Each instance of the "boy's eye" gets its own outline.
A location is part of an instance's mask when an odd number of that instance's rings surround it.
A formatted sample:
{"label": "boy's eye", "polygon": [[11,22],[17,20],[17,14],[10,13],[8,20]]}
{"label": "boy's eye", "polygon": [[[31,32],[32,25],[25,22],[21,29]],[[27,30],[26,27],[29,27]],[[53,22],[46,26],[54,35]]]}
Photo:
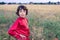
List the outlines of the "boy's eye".
{"label": "boy's eye", "polygon": [[22,12],[22,10],[18,11],[21,12]]}
{"label": "boy's eye", "polygon": [[21,10],[18,12],[25,12],[25,10]]}

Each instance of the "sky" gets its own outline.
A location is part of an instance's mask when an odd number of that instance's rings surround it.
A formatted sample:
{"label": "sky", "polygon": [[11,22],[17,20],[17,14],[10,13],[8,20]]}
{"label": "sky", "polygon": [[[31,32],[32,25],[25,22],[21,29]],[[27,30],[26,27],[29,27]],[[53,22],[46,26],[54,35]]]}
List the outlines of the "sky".
{"label": "sky", "polygon": [[14,2],[19,3],[19,2],[24,3],[35,2],[50,2],[48,1],[54,2],[58,2],[59,1],[60,3],[60,0],[0,0],[0,2],[8,2],[6,3],[10,2]]}

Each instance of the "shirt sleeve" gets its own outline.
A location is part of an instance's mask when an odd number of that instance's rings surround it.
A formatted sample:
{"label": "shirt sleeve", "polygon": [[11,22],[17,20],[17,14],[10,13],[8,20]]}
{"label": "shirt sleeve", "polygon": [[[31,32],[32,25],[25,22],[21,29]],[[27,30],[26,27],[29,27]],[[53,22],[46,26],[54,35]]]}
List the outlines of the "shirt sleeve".
{"label": "shirt sleeve", "polygon": [[8,34],[16,38],[20,38],[19,34],[16,32],[16,29],[18,25],[18,18],[12,25],[9,29],[8,32]]}

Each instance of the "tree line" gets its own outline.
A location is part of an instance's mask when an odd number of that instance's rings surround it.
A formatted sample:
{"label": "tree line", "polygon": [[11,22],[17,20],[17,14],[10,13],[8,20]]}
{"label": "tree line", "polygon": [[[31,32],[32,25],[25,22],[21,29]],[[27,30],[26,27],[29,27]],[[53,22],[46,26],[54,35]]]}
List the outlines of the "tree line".
{"label": "tree line", "polygon": [[43,2],[37,3],[32,2],[26,3],[22,3],[10,2],[8,3],[4,2],[0,2],[0,4],[51,4],[60,5],[60,4],[59,0],[58,2],[54,2],[48,1],[50,2],[42,3]]}

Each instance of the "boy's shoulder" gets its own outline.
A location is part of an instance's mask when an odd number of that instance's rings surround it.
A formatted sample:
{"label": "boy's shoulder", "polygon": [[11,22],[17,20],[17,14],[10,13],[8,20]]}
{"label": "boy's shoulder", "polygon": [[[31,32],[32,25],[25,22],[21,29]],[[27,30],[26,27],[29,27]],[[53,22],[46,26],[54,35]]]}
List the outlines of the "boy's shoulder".
{"label": "boy's shoulder", "polygon": [[[19,21],[20,19],[20,21],[23,20],[22,18],[18,17],[19,18],[15,19]],[[24,19],[26,19],[27,21],[29,20],[25,17]]]}
{"label": "boy's shoulder", "polygon": [[17,17],[15,21],[18,21],[19,20],[19,16],[18,19]]}

